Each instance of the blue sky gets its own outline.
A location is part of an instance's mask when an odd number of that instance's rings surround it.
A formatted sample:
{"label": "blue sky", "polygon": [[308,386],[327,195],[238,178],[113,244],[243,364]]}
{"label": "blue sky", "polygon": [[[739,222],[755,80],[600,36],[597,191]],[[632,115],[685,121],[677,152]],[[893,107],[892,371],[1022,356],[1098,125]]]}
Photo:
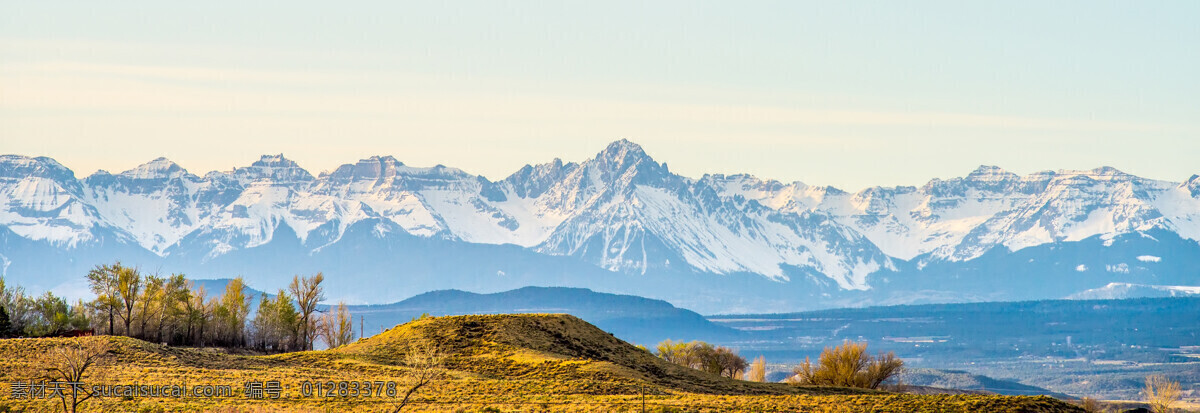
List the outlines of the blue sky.
{"label": "blue sky", "polygon": [[700,2],[359,2],[334,5],[321,2],[0,2],[0,152],[52,156],[85,176],[98,168],[116,172],[164,155],[196,173],[248,164],[261,154],[282,152],[316,173],[375,154],[390,154],[413,166],[452,165],[498,180],[527,163],[588,158],[611,140],[626,138],[642,144],[650,154],[683,175],[746,172],[762,177],[856,190],[869,185],[919,185],[934,177],[962,176],[981,164],[994,164],[1022,174],[1047,169],[1090,169],[1104,164],[1144,176],[1178,181],[1200,171],[1200,31],[1198,2]]}

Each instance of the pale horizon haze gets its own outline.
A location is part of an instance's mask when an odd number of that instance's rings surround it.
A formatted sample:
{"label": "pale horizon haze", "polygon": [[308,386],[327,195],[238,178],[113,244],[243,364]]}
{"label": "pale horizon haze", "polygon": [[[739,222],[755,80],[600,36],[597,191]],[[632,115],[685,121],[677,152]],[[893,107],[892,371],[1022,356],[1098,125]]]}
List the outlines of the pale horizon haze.
{"label": "pale horizon haze", "polygon": [[248,165],[261,155],[282,153],[315,174],[374,155],[391,155],[412,166],[447,165],[499,181],[525,164],[588,159],[613,140],[630,139],[680,175],[747,173],[763,178],[856,190],[871,186],[921,185],[933,178],[962,177],[980,165],[996,165],[1016,173],[1109,166],[1143,177],[1179,182],[1200,171],[1200,2],[1116,2],[791,2],[360,2],[335,5],[315,2],[0,2],[0,153],[52,157],[84,177],[102,168],[116,174],[163,155],[196,174]]}

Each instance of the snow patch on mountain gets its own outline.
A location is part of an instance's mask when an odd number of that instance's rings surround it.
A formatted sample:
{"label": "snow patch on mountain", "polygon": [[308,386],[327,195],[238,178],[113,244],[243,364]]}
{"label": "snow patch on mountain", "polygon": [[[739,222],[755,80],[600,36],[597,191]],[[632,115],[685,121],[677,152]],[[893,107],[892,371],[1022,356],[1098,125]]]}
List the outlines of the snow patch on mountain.
{"label": "snow patch on mountain", "polygon": [[1154,297],[1200,296],[1200,286],[1172,286],[1139,284],[1115,282],[1099,288],[1086,290],[1066,297],[1067,299],[1082,300],[1119,299]]}

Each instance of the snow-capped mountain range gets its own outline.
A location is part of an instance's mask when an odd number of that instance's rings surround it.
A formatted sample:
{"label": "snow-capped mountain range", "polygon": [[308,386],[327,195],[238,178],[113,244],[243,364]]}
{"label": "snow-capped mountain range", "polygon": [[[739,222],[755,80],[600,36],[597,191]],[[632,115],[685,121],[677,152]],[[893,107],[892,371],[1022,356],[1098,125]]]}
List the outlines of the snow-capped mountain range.
{"label": "snow-capped mountain range", "polygon": [[[270,245],[293,245],[284,255],[315,256],[336,246],[345,248],[397,236],[443,244],[517,245],[524,255],[564,256],[614,274],[644,278],[662,274],[702,274],[769,282],[756,285],[819,285],[823,294],[879,290],[899,275],[920,273],[927,267],[972,263],[988,254],[1011,254],[1028,248],[1094,240],[1106,248],[1122,237],[1170,234],[1182,240],[1171,248],[1195,247],[1200,239],[1200,176],[1174,182],[1145,179],[1105,167],[1087,171],[1050,171],[1021,176],[987,165],[961,178],[931,181],[920,187],[874,187],[851,193],[834,188],[766,180],[747,175],[707,175],[697,178],[677,176],[634,143],[621,139],[588,160],[527,165],[499,182],[447,166],[411,167],[390,156],[374,156],[315,176],[281,155],[268,155],[246,167],[197,175],[162,157],[118,174],[101,171],[82,179],[52,158],[0,155],[0,228],[12,232],[0,252],[6,276],[21,278],[56,269],[52,264],[11,266],[14,262],[36,258],[19,254],[35,245],[73,257],[72,251],[96,251],[97,257],[141,249],[140,258],[167,266],[184,261],[193,273],[231,256],[248,257]],[[1158,276],[1151,262],[1079,263],[1071,267],[1139,266]],[[1169,260],[1200,260],[1196,255],[1165,257]],[[360,259],[341,251],[334,261]],[[1089,289],[1115,281],[1108,277]],[[254,265],[238,268],[254,273]]]}

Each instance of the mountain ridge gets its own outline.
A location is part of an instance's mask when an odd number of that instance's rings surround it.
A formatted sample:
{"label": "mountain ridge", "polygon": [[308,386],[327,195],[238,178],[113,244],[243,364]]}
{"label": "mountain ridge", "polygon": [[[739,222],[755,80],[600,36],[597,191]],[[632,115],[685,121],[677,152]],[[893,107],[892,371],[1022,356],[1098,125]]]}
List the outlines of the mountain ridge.
{"label": "mountain ridge", "polygon": [[491,314],[566,313],[584,320],[627,341],[651,346],[665,339],[708,340],[727,340],[739,335],[736,330],[714,324],[695,312],[674,306],[667,302],[630,295],[598,292],[583,288],[563,287],[540,287],[530,286],[496,293],[477,293],[454,289],[430,291],[394,303],[374,305],[350,306],[351,312],[364,317],[366,324],[373,328],[396,325],[425,314],[435,316]]}
{"label": "mountain ridge", "polygon": [[[887,289],[888,274],[919,272],[929,266],[967,267],[996,250],[1008,255],[1030,248],[1085,241],[1098,235],[1106,242],[1125,235],[1167,231],[1190,243],[1200,239],[1200,177],[1176,183],[1142,178],[1106,166],[1087,171],[1044,171],[1021,176],[987,164],[960,178],[932,179],[921,186],[871,187],[852,193],[832,187],[775,181],[744,174],[707,174],[695,179],[674,174],[632,141],[618,140],[587,160],[526,165],[498,182],[448,166],[412,167],[391,156],[377,155],[314,175],[281,154],[265,155],[248,166],[196,175],[163,157],[115,175],[101,171],[81,179],[54,159],[6,155],[0,158],[0,223],[26,242],[64,251],[79,249],[138,248],[194,272],[234,254],[281,242],[293,254],[315,256],[344,241],[351,228],[369,226],[373,237],[351,236],[357,242],[374,242],[403,234],[425,239],[488,245],[515,245],[539,255],[567,257],[603,270],[642,277],[751,274],[771,283],[821,285],[851,294]],[[1101,287],[1108,282],[1160,283],[1152,279],[1104,279],[1090,284],[1080,281],[1079,290]],[[1179,285],[1200,284],[1194,276]],[[1108,265],[1151,265],[1131,262]],[[294,240],[275,239],[283,233]],[[812,290],[804,295],[831,293]]]}

